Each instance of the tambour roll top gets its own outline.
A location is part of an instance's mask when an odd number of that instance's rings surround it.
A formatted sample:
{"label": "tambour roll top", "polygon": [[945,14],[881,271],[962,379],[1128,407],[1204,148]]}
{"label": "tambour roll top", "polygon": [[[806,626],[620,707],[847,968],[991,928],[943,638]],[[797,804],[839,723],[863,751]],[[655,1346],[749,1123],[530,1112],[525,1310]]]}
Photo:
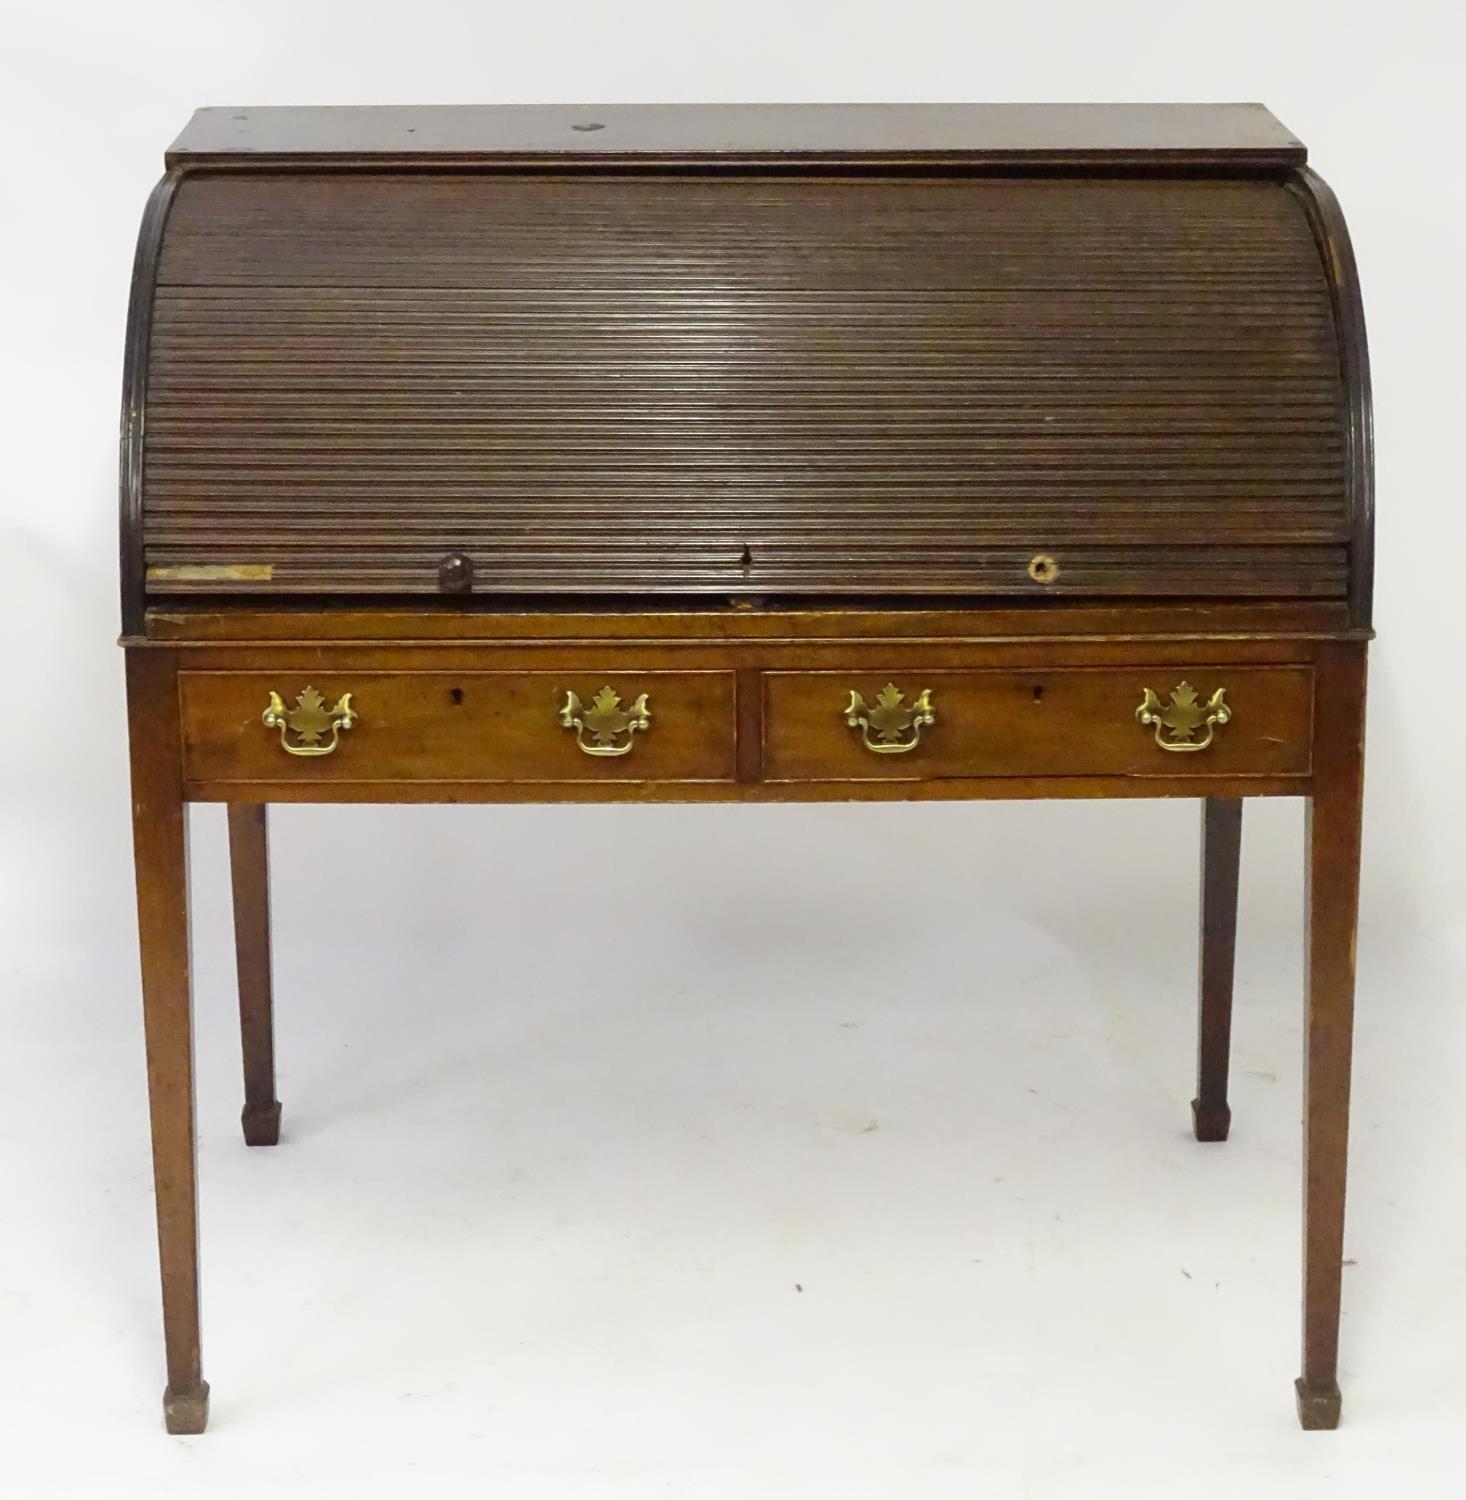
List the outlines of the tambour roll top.
{"label": "tambour roll top", "polygon": [[1367,378],[1352,259],[1332,194],[1302,166],[1302,148],[1257,106],[1024,111],[1021,107],[202,111],[178,145],[145,220],[134,289],[123,460],[125,610],[188,596],[515,599],[531,596],[1349,599],[1355,624],[1367,623],[1370,513]]}

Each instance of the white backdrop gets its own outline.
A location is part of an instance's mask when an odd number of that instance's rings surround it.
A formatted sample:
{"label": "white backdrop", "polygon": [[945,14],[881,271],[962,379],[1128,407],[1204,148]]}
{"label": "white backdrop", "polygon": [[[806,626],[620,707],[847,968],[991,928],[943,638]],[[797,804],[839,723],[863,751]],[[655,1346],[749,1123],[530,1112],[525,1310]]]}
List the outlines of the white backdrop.
{"label": "white backdrop", "polygon": [[[1458,1115],[1464,876],[1458,481],[1465,335],[1458,7],[1262,3],[748,4],[155,3],[21,7],[6,0],[0,49],[4,160],[4,462],[0,466],[0,1100],[0,1481],[8,1495],[444,1494],[581,1495],[1143,1495],[1453,1493],[1446,1467],[1464,1398],[1466,1134]],[[1189,1141],[1196,807],[1188,803],[733,809],[283,809],[274,819],[283,1146],[271,1154],[241,1146],[221,810],[194,813],[206,1370],[216,1394],[206,1438],[165,1438],[135,952],[115,554],[115,438],[125,304],[137,220],[167,144],[196,104],[721,100],[1262,99],[1304,140],[1346,208],[1361,265],[1373,358],[1379,467],[1378,643],[1373,655],[1344,1429],[1307,1437],[1294,1429],[1301,808],[1253,803],[1247,817],[1232,1143],[1204,1150]]]}

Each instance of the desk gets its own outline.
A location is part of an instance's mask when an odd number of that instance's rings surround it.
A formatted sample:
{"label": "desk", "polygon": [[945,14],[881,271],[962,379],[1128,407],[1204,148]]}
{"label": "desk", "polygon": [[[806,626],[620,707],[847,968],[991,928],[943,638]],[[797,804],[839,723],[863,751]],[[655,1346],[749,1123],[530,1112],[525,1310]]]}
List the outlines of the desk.
{"label": "desk", "polygon": [[228,804],[249,1145],[276,1144],[266,807],[277,802],[765,801],[1191,796],[1203,809],[1197,1139],[1224,1141],[1241,803],[1249,795],[1308,798],[1304,1323],[1298,1410],[1304,1427],[1335,1426],[1372,528],[1368,375],[1357,279],[1339,207],[1291,135],[1258,106],[636,107],[201,111],[176,144],[143,219],[129,320],[122,449],[122,578],[145,1022],[163,1290],[169,1431],[201,1432],[209,1407],[200,1354],[186,838],[190,803]]}

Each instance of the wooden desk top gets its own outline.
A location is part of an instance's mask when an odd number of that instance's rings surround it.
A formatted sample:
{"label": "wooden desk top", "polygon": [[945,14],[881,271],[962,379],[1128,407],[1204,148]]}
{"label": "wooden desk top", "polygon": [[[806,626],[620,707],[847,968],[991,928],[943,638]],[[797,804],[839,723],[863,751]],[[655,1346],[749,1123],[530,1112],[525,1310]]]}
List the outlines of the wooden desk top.
{"label": "wooden desk top", "polygon": [[575,164],[609,163],[621,158],[769,162],[812,160],[1003,165],[1125,164],[1295,166],[1306,161],[1306,147],[1263,106],[1255,103],[1149,104],[591,104],[583,105],[218,107],[199,109],[166,155],[169,166],[279,158],[440,162],[492,158]]}

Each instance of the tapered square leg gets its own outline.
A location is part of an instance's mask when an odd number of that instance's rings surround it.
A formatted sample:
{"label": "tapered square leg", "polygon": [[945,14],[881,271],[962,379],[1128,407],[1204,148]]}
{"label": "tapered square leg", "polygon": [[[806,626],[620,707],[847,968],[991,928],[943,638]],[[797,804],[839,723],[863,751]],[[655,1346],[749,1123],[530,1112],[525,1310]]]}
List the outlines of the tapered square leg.
{"label": "tapered square leg", "polygon": [[1242,808],[1241,798],[1205,798],[1202,805],[1197,1091],[1191,1105],[1195,1138],[1206,1143],[1226,1141],[1231,1119],[1228,1094]]}
{"label": "tapered square leg", "polygon": [[1365,687],[1364,646],[1337,642],[1321,649],[1316,686],[1314,779],[1307,824],[1307,935],[1304,1088],[1304,1148],[1305,1212],[1302,1376],[1297,1383],[1298,1412],[1304,1428],[1333,1428],[1339,1421],[1338,1365],[1361,832]]}
{"label": "tapered square leg", "polygon": [[228,822],[245,1095],[241,1119],[245,1141],[253,1147],[278,1144],[281,1107],[276,1095],[273,1024],[271,933],[268,862],[267,811],[263,804],[229,804]]}
{"label": "tapered square leg", "polygon": [[132,649],[127,654],[128,703],[140,952],[167,1377],[164,1407],[165,1425],[173,1432],[201,1433],[206,1422],[208,1390],[201,1373],[195,1126],[189,934],[186,808],[182,795],[182,757],[174,660],[169,652]]}

